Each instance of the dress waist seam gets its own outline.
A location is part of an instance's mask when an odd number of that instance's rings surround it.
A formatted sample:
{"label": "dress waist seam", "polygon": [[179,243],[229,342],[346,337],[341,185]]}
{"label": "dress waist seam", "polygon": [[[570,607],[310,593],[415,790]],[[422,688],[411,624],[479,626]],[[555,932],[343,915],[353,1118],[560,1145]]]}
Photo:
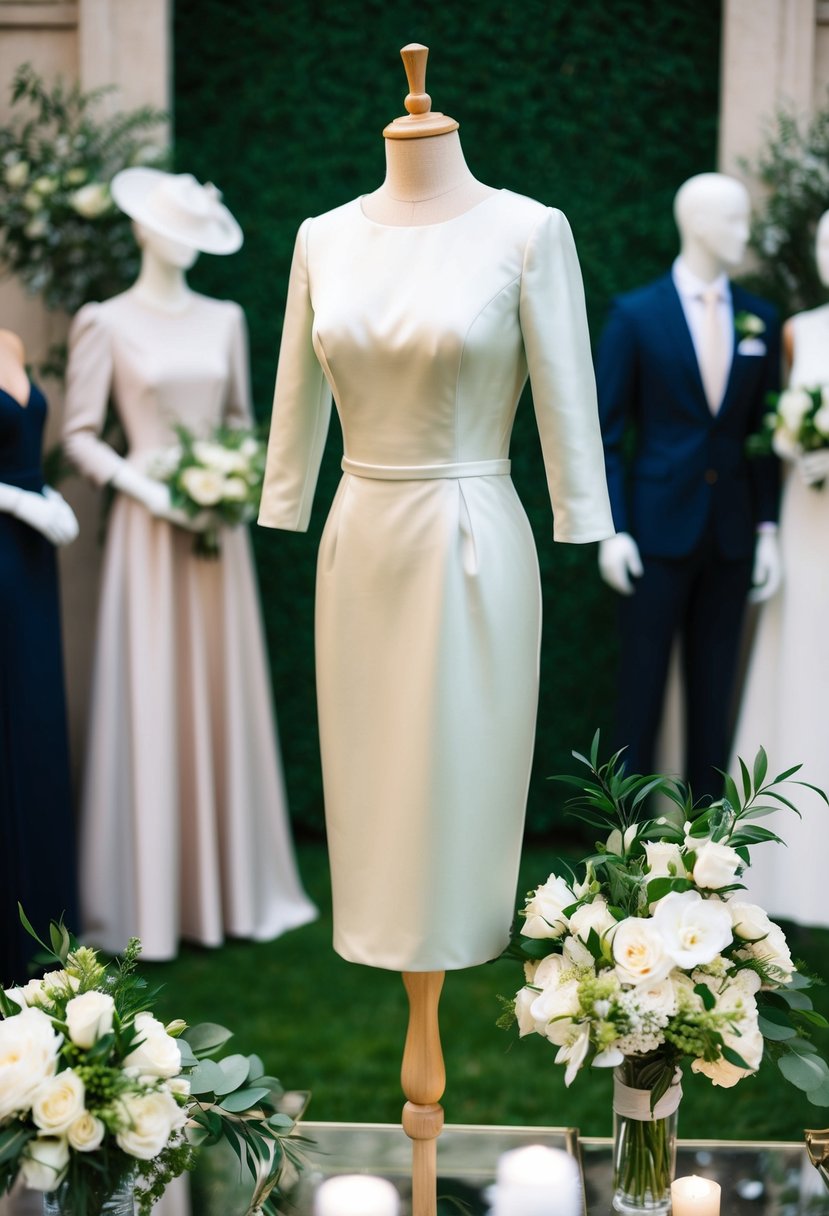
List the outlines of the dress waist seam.
{"label": "dress waist seam", "polygon": [[508,458],[426,465],[387,466],[364,463],[343,457],[341,465],[344,472],[363,478],[381,480],[413,480],[452,479],[468,477],[499,476],[510,475],[511,463]]}

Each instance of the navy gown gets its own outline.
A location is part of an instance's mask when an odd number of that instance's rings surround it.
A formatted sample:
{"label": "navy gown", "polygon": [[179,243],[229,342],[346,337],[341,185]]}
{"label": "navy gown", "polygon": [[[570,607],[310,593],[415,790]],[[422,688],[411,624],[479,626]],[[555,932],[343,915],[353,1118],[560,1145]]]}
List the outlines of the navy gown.
{"label": "navy gown", "polygon": [[[36,929],[48,942],[48,922],[64,913],[67,925],[77,930],[75,854],[55,547],[41,533],[5,511],[0,514],[0,984],[27,981],[29,959],[38,948],[20,927],[17,906],[19,900]],[[32,385],[26,407],[0,388],[0,482],[33,491],[42,491],[41,445],[47,405],[38,387]]]}

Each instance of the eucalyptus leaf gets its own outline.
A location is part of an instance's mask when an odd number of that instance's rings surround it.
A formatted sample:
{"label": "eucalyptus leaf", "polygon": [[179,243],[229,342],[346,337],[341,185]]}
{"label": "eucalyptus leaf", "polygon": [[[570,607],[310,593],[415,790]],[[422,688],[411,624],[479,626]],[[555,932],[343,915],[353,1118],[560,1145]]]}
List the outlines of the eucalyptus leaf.
{"label": "eucalyptus leaf", "polygon": [[213,1051],[224,1045],[232,1036],[232,1032],[224,1027],[214,1023],[202,1023],[188,1029],[187,1038],[192,1051],[199,1056],[208,1052]]}
{"label": "eucalyptus leaf", "polygon": [[807,1092],[821,1088],[829,1079],[829,1069],[824,1061],[820,1057],[812,1055],[805,1056],[798,1053],[792,1053],[781,1056],[778,1062],[778,1066],[782,1074],[797,1088]]}
{"label": "eucalyptus leaf", "polygon": [[224,1097],[220,1103],[221,1108],[230,1112],[239,1113],[246,1111],[268,1096],[270,1091],[263,1087],[253,1087],[236,1091]]}
{"label": "eucalyptus leaf", "polygon": [[214,1060],[205,1059],[200,1061],[197,1067],[190,1077],[190,1087],[192,1095],[200,1095],[210,1093],[216,1093],[217,1087],[224,1084],[225,1076],[218,1064]]}
{"label": "eucalyptus leaf", "polygon": [[766,1014],[773,1012],[770,1008],[765,1014],[759,1014],[758,1023],[760,1031],[765,1038],[772,1041],[781,1042],[797,1037],[797,1030],[786,1021],[778,1022],[770,1020]]}
{"label": "eucalyptus leaf", "polygon": [[213,1091],[217,1096],[228,1094],[236,1090],[247,1081],[249,1073],[249,1062],[246,1056],[239,1054],[226,1057],[217,1062],[220,1070],[223,1075],[223,1080],[214,1087]]}

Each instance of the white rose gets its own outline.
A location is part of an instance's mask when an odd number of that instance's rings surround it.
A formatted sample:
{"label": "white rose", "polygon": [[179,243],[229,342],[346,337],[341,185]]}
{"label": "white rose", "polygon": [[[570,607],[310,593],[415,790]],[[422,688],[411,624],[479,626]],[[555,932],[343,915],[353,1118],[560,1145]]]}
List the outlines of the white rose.
{"label": "white rose", "polygon": [[75,1045],[88,1050],[102,1037],[110,1033],[113,1025],[114,1001],[110,995],[93,990],[72,998],[66,1006],[66,1021],[70,1038]]}
{"label": "white rose", "polygon": [[656,983],[643,983],[637,986],[636,995],[636,1002],[639,1009],[644,1013],[653,1013],[671,1017],[677,1012],[678,1004],[677,990],[670,976]]}
{"label": "white rose", "polygon": [[756,905],[734,900],[727,902],[732,918],[734,935],[747,941],[745,948],[739,951],[740,956],[755,958],[782,972],[786,978],[783,982],[787,982],[795,969],[789,947],[782,929],[768,917],[764,910]]}
{"label": "white rose", "polygon": [[29,189],[24,195],[22,201],[24,207],[31,212],[36,212],[40,210],[43,204],[43,200],[41,195],[32,189]]}
{"label": "white rose", "polygon": [[746,971],[738,973],[733,982],[726,984],[718,996],[715,1012],[732,1014],[732,1021],[720,1028],[724,1044],[732,1049],[745,1061],[747,1068],[743,1069],[721,1058],[713,1062],[697,1059],[692,1064],[692,1070],[707,1076],[715,1085],[730,1088],[742,1078],[758,1070],[763,1055],[764,1041],[759,1029],[757,1007],[752,991],[755,986],[754,981],[741,979],[752,973]]}
{"label": "white rose", "polygon": [[734,883],[738,870],[742,867],[742,860],[735,850],[727,845],[709,840],[697,850],[693,868],[693,879],[698,887],[716,890]]}
{"label": "white rose", "polygon": [[[573,980],[565,995],[561,997],[561,975],[570,970],[570,964],[557,954],[546,956],[538,965],[533,978],[533,986],[542,992],[530,992],[529,1013],[532,1018],[536,1032],[545,1037],[549,1037],[548,1021],[551,1016],[557,1016],[557,1012],[549,1013],[550,1009],[569,1014],[577,1010],[578,1004],[574,1006],[572,1000],[573,994],[577,989],[577,982]],[[562,1037],[558,1041],[563,1043],[568,1028],[573,1024],[568,1021],[566,1027],[561,1023],[556,1023],[553,1034],[561,1030]],[[537,1003],[546,995],[546,1000]]]}
{"label": "white rose", "polygon": [[578,937],[568,936],[563,940],[562,955],[569,966],[581,968],[594,968],[594,961],[593,956],[588,948]]}
{"label": "white rose", "polygon": [[260,441],[248,435],[240,444],[239,451],[245,459],[250,460],[258,454],[262,446]]}
{"label": "white rose", "polygon": [[4,179],[7,185],[13,189],[17,189],[26,183],[29,173],[29,164],[25,161],[19,161],[7,167],[4,173]]}
{"label": "white rose", "polygon": [[180,481],[183,488],[190,498],[200,506],[205,507],[215,506],[222,500],[225,482],[223,474],[213,469],[204,469],[197,467],[189,467],[181,474]]}
{"label": "white rose", "polygon": [[665,950],[677,966],[688,969],[710,962],[732,941],[731,915],[726,904],[716,899],[703,899],[697,891],[670,892],[655,904],[653,922],[663,941]]}
{"label": "white rose", "polygon": [[69,1160],[69,1147],[65,1138],[35,1138],[28,1142],[21,1158],[20,1171],[24,1184],[31,1189],[46,1192],[54,1191],[63,1179]]}
{"label": "white rose", "polygon": [[684,876],[685,869],[679,844],[661,841],[644,842],[644,848],[646,855],[646,868],[651,879],[662,877]]}
{"label": "white rose", "polygon": [[87,171],[83,167],[77,166],[70,169],[65,173],[64,178],[65,184],[73,186],[79,185],[85,181],[87,176]]}
{"label": "white rose", "polygon": [[597,896],[592,902],[580,905],[570,918],[570,931],[583,941],[587,941],[591,930],[595,930],[600,939],[605,936],[616,926],[617,921],[609,910],[605,899]]}
{"label": "white rose", "polygon": [[88,1111],[84,1111],[71,1125],[68,1130],[68,1140],[71,1147],[80,1152],[91,1152],[96,1150],[101,1146],[106,1132],[106,1128],[103,1122]]}
{"label": "white rose", "polygon": [[225,500],[243,502],[247,497],[249,492],[247,483],[242,478],[236,477],[229,477],[225,482],[223,496]]}
{"label": "white rose", "polygon": [[583,1063],[589,1047],[589,1032],[588,1028],[581,1028],[570,1043],[561,1046],[555,1058],[555,1063],[567,1063],[565,1074],[565,1086],[569,1087]]}
{"label": "white rose", "polygon": [[57,190],[58,186],[58,182],[55,178],[47,176],[41,176],[33,181],[32,188],[43,196],[47,196]]}
{"label": "white rose", "polygon": [[777,406],[778,412],[789,432],[794,435],[798,435],[803,419],[810,409],[812,404],[811,397],[804,389],[792,388],[781,393]]}
{"label": "white rose", "polygon": [[44,990],[43,981],[40,979],[32,979],[26,983],[20,991],[26,1006],[33,1007],[38,1007],[48,1003],[48,998]]}
{"label": "white rose", "polygon": [[181,1070],[181,1050],[176,1040],[167,1034],[163,1024],[147,1013],[139,1013],[135,1019],[135,1027],[143,1039],[123,1060],[124,1067],[149,1076],[167,1078],[178,1075]]}
{"label": "white rose", "polygon": [[0,1021],[0,1122],[12,1114],[29,1109],[36,1091],[46,1078],[54,1074],[62,1037],[55,1030],[51,1019],[38,1008],[26,1008],[19,1014]]}
{"label": "white rose", "polygon": [[665,978],[673,967],[673,961],[666,951],[662,936],[652,920],[645,918],[629,917],[619,923],[614,934],[612,946],[617,978],[623,983],[636,985],[643,983],[653,984]]}
{"label": "white rose", "polygon": [[4,990],[4,994],[7,999],[17,1005],[22,1009],[27,1008],[27,1002],[22,988],[18,987],[14,987]]}
{"label": "white rose", "polygon": [[829,438],[829,405],[824,403],[816,412],[813,420],[816,430],[825,438]]}
{"label": "white rose", "polygon": [[570,979],[564,983],[552,984],[537,995],[531,1006],[531,1012],[534,1019],[537,1031],[554,1044],[561,1046],[567,1041],[572,1033],[574,1024],[572,1019],[580,1012],[579,985],[577,979]]}
{"label": "white rose", "polygon": [[66,971],[61,969],[57,969],[45,973],[42,978],[43,991],[52,999],[59,997],[66,997],[79,990],[80,982],[77,976],[71,975]]}
{"label": "white rose", "polygon": [[181,1096],[189,1096],[191,1091],[191,1083],[188,1077],[179,1076],[169,1079],[166,1084],[167,1089],[173,1094]]}
{"label": "white rose", "polygon": [[172,1095],[164,1090],[159,1090],[150,1093],[124,1096],[119,1103],[121,1128],[115,1137],[120,1148],[129,1155],[144,1160],[150,1160],[158,1155],[166,1146],[174,1131],[182,1126],[186,1116]]}
{"label": "white rose", "polygon": [[532,1014],[532,1005],[538,993],[527,987],[523,987],[517,994],[515,1000],[515,1011],[520,1037],[536,1032],[535,1020]]}
{"label": "white rose", "polygon": [[772,439],[772,450],[780,459],[787,460],[793,460],[799,455],[800,449],[795,437],[791,435],[785,426],[779,425],[775,430]]}
{"label": "white rose", "polygon": [[75,190],[69,197],[69,202],[72,208],[81,216],[88,219],[95,219],[109,209],[111,205],[109,190],[106,184],[98,182],[91,182]]}
{"label": "white rose", "polygon": [[60,1135],[66,1133],[73,1122],[82,1115],[85,1105],[85,1089],[83,1081],[72,1069],[67,1069],[45,1080],[37,1089],[32,1104],[32,1118],[36,1126],[47,1135]]}
{"label": "white rose", "polygon": [[219,471],[225,474],[244,473],[247,467],[247,462],[240,450],[225,447],[220,444],[209,441],[197,441],[193,446],[193,453],[198,461],[209,468]]}
{"label": "white rose", "polygon": [[525,921],[521,931],[522,935],[534,938],[558,938],[565,932],[567,926],[562,916],[562,910],[576,902],[573,892],[564,879],[551,874],[547,881],[537,888],[525,909]]}
{"label": "white rose", "polygon": [[25,235],[31,240],[38,240],[45,236],[49,229],[48,217],[42,216],[36,216],[25,225],[24,230]]}

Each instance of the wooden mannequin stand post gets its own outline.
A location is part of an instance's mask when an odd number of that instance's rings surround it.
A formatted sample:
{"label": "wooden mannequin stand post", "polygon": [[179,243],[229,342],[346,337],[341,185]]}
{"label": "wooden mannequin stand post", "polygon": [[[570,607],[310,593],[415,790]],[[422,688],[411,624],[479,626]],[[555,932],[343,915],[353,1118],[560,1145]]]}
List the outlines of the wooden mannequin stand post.
{"label": "wooden mannequin stand post", "polygon": [[409,1000],[409,1019],[401,1073],[402,1088],[407,1100],[403,1109],[402,1120],[404,1131],[412,1140],[412,1216],[436,1216],[437,1204],[436,1142],[443,1126],[444,1113],[439,1101],[445,1089],[445,1071],[439,1034],[438,1005],[445,972],[435,972],[403,972],[403,981]]}

